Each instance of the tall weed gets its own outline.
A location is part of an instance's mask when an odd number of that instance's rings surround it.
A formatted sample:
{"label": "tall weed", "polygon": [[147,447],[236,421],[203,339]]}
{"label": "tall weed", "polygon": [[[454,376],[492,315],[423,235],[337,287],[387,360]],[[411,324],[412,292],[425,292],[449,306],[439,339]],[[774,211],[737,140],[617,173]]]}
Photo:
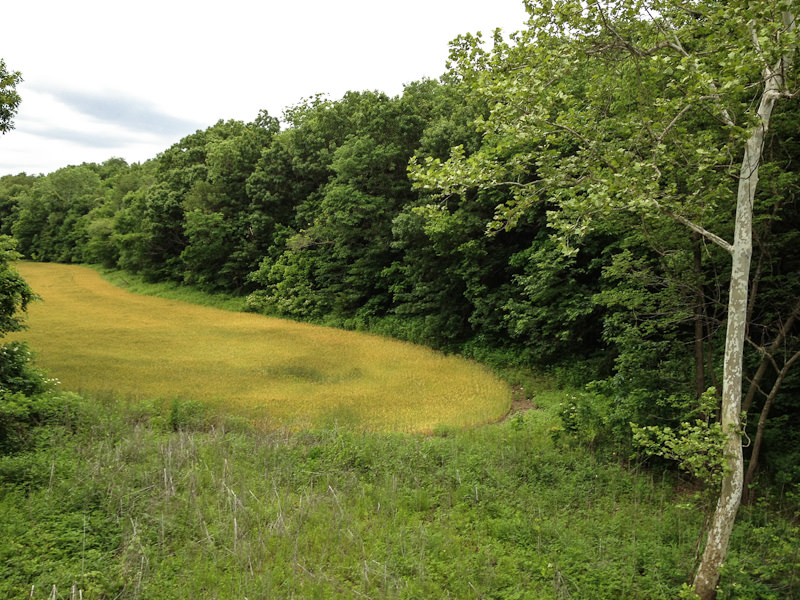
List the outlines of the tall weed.
{"label": "tall weed", "polygon": [[[549,421],[526,416],[488,427],[443,430],[433,435],[367,432],[341,426],[299,431],[282,428],[266,430],[227,421],[212,413],[193,417],[191,427],[165,427],[173,411],[181,416],[181,402],[144,407],[108,398],[85,402],[80,411],[81,426],[45,443],[26,457],[30,473],[14,483],[4,481],[0,502],[3,549],[0,596],[25,597],[33,585],[39,591],[81,589],[85,598],[421,598],[675,598],[691,575],[702,518],[697,499],[669,476],[631,470],[600,460],[578,447],[554,447],[547,432]],[[725,597],[796,597],[796,518],[761,506],[740,521],[723,587]]]}

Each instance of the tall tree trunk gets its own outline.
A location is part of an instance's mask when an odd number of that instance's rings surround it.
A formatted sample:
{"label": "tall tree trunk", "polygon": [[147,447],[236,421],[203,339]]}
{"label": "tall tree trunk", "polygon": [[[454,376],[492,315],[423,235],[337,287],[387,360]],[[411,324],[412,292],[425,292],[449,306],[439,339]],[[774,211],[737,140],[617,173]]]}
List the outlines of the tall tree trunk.
{"label": "tall tree trunk", "polygon": [[744,479],[743,502],[747,503],[751,500],[752,493],[749,488],[752,484],[758,465],[759,456],[768,415],[780,388],[785,378],[793,363],[800,359],[800,351],[798,351],[786,362],[779,372],[771,390],[766,399],[760,415],[755,438],[753,444],[753,448],[747,471]]}
{"label": "tall tree trunk", "polygon": [[723,374],[723,387],[721,405],[721,424],[727,438],[725,449],[726,466],[719,497],[708,532],[706,546],[694,580],[694,592],[703,600],[714,600],[720,575],[720,569],[725,559],[731,534],[742,496],[744,474],[742,445],[740,434],[740,414],[742,402],[742,376],[743,356],[748,309],[748,288],[752,249],[753,204],[759,176],[759,167],[765,138],[774,106],[779,97],[782,84],[778,75],[770,72],[766,78],[764,91],[758,107],[759,123],[753,130],[746,144],[741,168],[737,195],[734,240],[731,252],[732,257]]}
{"label": "tall tree trunk", "polygon": [[695,394],[698,399],[706,390],[704,339],[705,336],[704,313],[705,297],[703,291],[702,268],[702,239],[699,233],[693,231],[693,243],[695,284],[697,288],[694,305],[694,356]]}
{"label": "tall tree trunk", "polygon": [[742,411],[746,413],[751,409],[756,394],[760,388],[760,384],[768,368],[769,360],[768,356],[764,355],[754,376],[750,381],[750,384],[742,406]]}
{"label": "tall tree trunk", "polygon": [[[715,369],[713,352],[714,348],[713,342],[706,345],[705,359],[706,361],[706,372],[710,381],[710,383],[717,391],[717,395],[721,397],[721,391],[718,385],[717,374]],[[703,315],[706,326],[706,338],[711,340],[714,334],[709,317],[707,309],[707,303],[704,306],[704,315]]]}
{"label": "tall tree trunk", "polygon": [[750,487],[757,469],[760,449],[767,417],[780,387],[789,369],[800,357],[800,352],[796,353],[778,371],[773,354],[779,350],[800,314],[800,298],[798,298],[794,308],[787,319],[780,326],[775,338],[767,348],[759,348],[762,358],[756,373],[751,381],[748,391],[743,404],[743,412],[749,412],[756,393],[760,390],[760,384],[768,368],[768,364],[773,364],[778,372],[776,380],[762,408],[750,460],[744,482],[743,503],[749,503],[751,499]]}

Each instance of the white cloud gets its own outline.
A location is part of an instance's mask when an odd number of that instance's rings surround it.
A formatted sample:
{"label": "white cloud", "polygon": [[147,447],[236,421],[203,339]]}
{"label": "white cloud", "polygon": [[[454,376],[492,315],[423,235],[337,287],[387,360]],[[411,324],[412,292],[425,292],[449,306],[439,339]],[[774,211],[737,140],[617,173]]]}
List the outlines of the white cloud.
{"label": "white cloud", "polygon": [[3,43],[0,53],[9,68],[21,71],[25,81],[18,89],[23,98],[15,129],[0,138],[0,173],[48,172],[62,166],[120,156],[132,162],[150,158],[196,128],[205,128],[220,119],[252,120],[262,108],[279,117],[284,108],[319,92],[337,98],[349,90],[381,90],[393,95],[401,92],[404,84],[426,77],[438,77],[445,69],[449,42],[459,34],[502,27],[508,31],[522,27],[525,16],[522,0],[406,0],[402,3],[373,0],[218,1],[198,0],[141,0],[136,3],[116,3],[105,0],[29,0],[4,7]]}
{"label": "white cloud", "polygon": [[190,128],[199,128],[202,124],[168,114],[149,102],[118,92],[101,92],[91,93],[54,88],[43,93],[50,97],[51,104],[57,105],[83,120],[89,119],[94,125],[102,127],[116,126],[133,133],[149,133],[161,135],[172,135],[183,134]]}

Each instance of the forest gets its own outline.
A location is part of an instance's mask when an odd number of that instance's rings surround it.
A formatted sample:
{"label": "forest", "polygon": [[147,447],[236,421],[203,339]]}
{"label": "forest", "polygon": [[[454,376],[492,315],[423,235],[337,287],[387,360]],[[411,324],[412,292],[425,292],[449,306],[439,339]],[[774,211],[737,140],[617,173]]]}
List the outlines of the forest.
{"label": "forest", "polygon": [[[800,112],[793,2],[581,2],[528,3],[529,28],[508,38],[466,34],[453,42],[447,71],[440,79],[412,82],[395,98],[377,91],[352,91],[337,99],[319,96],[302,100],[278,117],[262,112],[251,122],[223,120],[184,138],[141,165],[113,157],[100,164],[72,165],[45,175],[11,174],[0,178],[0,233],[2,237],[3,333],[19,328],[16,313],[34,297],[14,275],[11,259],[88,264],[129,273],[149,282],[180,283],[206,292],[244,298],[247,311],[328,326],[378,333],[475,359],[502,371],[543,373],[574,393],[558,409],[558,437],[606,465],[634,466],[679,476],[709,493],[704,505],[715,529],[725,494],[740,495],[743,506],[793,505],[785,524],[797,532],[800,490],[800,206]],[[1,354],[2,452],[13,456],[22,437],[9,435],[31,415],[9,401],[14,394],[32,396],[44,389],[9,344]],[[704,557],[692,584],[700,598],[713,598],[728,538],[708,582],[701,581],[713,557]],[[793,597],[798,591],[796,547],[790,584],[724,597]]]}

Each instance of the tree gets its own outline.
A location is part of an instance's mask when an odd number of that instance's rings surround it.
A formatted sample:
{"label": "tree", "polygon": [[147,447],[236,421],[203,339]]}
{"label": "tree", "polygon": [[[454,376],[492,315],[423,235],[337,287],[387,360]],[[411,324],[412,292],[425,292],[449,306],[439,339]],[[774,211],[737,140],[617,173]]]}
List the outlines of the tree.
{"label": "tree", "polygon": [[[162,153],[153,162],[153,184],[127,198],[115,224],[121,262],[152,279],[170,279],[198,285],[209,290],[240,290],[245,286],[248,274],[257,266],[259,246],[253,229],[258,217],[252,214],[246,183],[263,151],[277,131],[277,122],[263,111],[253,123],[220,120],[213,126],[185,137]],[[134,248],[124,248],[125,241],[134,243]],[[207,245],[210,240],[216,246],[213,250]]]}
{"label": "tree", "polygon": [[18,213],[12,231],[19,244],[19,249],[26,256],[34,259],[62,262],[80,262],[87,237],[86,226],[86,217],[102,200],[103,192],[99,175],[87,164],[63,168],[36,180],[31,188],[20,196]]}
{"label": "tree", "polygon": [[35,297],[34,293],[25,281],[14,268],[12,263],[19,258],[19,254],[15,252],[13,240],[7,236],[0,236],[0,296],[0,338],[8,333],[18,331],[24,327],[21,315],[26,310],[28,305]]}
{"label": "tree", "polygon": [[[330,102],[319,99],[294,108],[289,114],[293,127],[277,135],[270,149],[264,153],[248,185],[253,201],[265,214],[277,217],[294,230],[287,236],[286,249],[278,256],[267,256],[251,279],[265,288],[258,294],[271,309],[302,318],[318,318],[325,315],[340,322],[353,318],[366,319],[385,314],[391,301],[385,274],[397,253],[392,246],[392,222],[404,205],[414,198],[406,171],[408,160],[418,143],[424,127],[418,104],[372,92],[348,92],[340,101]],[[293,209],[293,218],[285,218],[287,209]]]}
{"label": "tree", "polygon": [[102,197],[98,202],[82,220],[86,232],[86,236],[81,255],[84,262],[103,265],[108,268],[116,267],[124,249],[116,233],[117,214],[127,206],[126,198],[129,194],[145,187],[150,183],[149,172],[152,168],[152,162],[141,165],[137,163],[129,165],[122,158],[112,158],[99,165],[93,164],[87,165],[100,176]]}
{"label": "tree", "polygon": [[16,90],[16,86],[23,81],[20,72],[9,71],[3,59],[0,59],[0,133],[4,134],[14,128],[13,120],[21,100],[19,95]]}
{"label": "tree", "polygon": [[[489,118],[479,124],[488,139],[480,151],[468,156],[457,147],[446,162],[435,159],[419,161],[413,169],[420,186],[456,194],[470,187],[506,186],[514,198],[499,208],[490,229],[510,227],[535,203],[545,199],[554,206],[549,217],[566,251],[596,223],[622,212],[667,216],[685,225],[694,234],[725,249],[731,260],[720,415],[725,438],[725,472],[703,555],[694,580],[694,592],[704,599],[713,598],[742,494],[743,459],[740,429],[743,357],[747,324],[753,221],[764,145],[775,103],[797,93],[792,59],[796,41],[793,2],[700,2],[610,0],[602,1],[559,0],[540,4],[526,1],[530,28],[506,42],[496,35],[493,51],[483,50],[480,38],[465,35],[453,47],[454,74],[472,83],[493,109]],[[734,211],[733,233],[724,225],[714,233],[720,214]],[[498,162],[498,148],[520,147],[513,160]]]}
{"label": "tree", "polygon": [[[755,476],[758,470],[764,450],[773,451],[773,462],[787,461],[796,464],[795,447],[785,429],[773,426],[779,433],[769,432],[768,417],[781,412],[785,420],[793,412],[792,404],[796,405],[796,382],[793,389],[792,372],[800,357],[800,258],[796,250],[800,234],[797,205],[793,200],[796,185],[792,186],[788,177],[782,176],[780,188],[772,191],[773,210],[769,217],[757,224],[754,237],[754,267],[751,279],[747,342],[755,351],[750,354],[747,392],[743,401],[743,413],[753,413],[749,419],[750,452],[744,483],[744,502],[752,502],[756,497]],[[770,150],[779,144],[770,142]],[[763,404],[759,405],[759,398],[763,396]],[[791,152],[789,156],[797,156],[797,152]],[[785,472],[778,475],[785,478]]]}
{"label": "tree", "polygon": [[[45,390],[45,379],[41,371],[32,365],[28,348],[24,342],[14,341],[7,343],[0,343],[0,455],[9,448],[9,439],[14,438],[20,417],[25,418],[26,410],[19,403],[19,394],[28,395],[39,393]],[[0,340],[8,333],[20,331],[25,328],[24,315],[28,306],[36,297],[33,291],[12,264],[21,257],[15,250],[14,240],[7,236],[0,235]]]}
{"label": "tree", "polygon": [[5,235],[11,235],[11,228],[17,217],[20,198],[29,192],[38,176],[30,176],[23,173],[15,175],[8,175],[0,177],[0,234]]}

